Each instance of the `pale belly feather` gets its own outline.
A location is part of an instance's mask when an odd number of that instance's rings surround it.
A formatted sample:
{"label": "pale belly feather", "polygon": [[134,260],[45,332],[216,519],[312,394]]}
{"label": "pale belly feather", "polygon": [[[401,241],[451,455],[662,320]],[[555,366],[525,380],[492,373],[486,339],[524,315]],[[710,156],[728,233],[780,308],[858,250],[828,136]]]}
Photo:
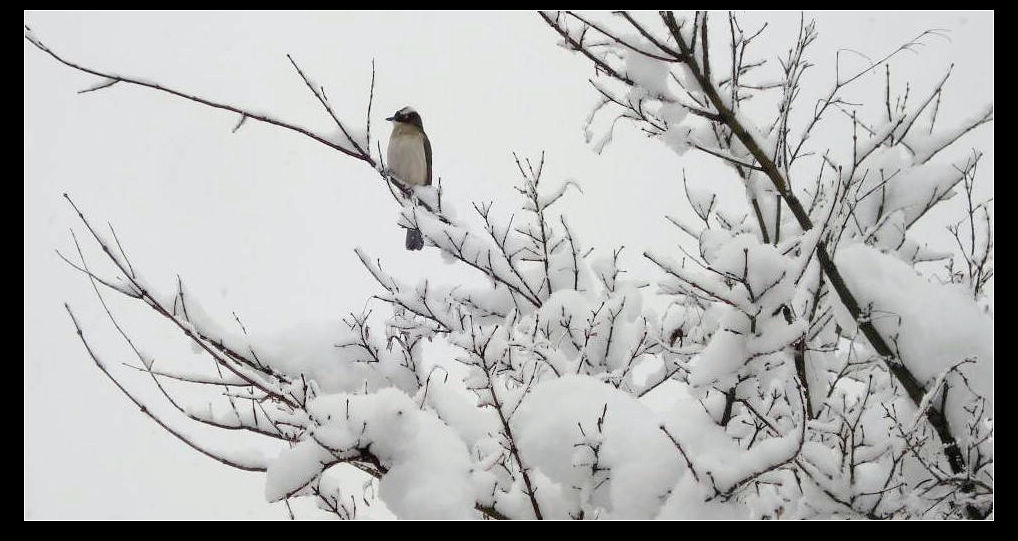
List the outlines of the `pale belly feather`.
{"label": "pale belly feather", "polygon": [[424,147],[421,137],[414,135],[400,135],[390,139],[387,155],[387,165],[391,173],[405,183],[411,185],[421,185],[427,182],[427,166]]}

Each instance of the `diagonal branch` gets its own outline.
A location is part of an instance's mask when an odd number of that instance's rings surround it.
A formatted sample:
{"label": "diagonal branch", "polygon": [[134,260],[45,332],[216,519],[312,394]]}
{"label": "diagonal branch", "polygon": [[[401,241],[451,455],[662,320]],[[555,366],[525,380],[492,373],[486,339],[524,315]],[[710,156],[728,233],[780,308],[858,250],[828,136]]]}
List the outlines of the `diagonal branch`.
{"label": "diagonal branch", "polygon": [[229,111],[240,115],[244,118],[249,118],[296,132],[347,155],[365,162],[375,168],[375,163],[371,156],[357,149],[353,150],[337,144],[318,134],[314,133],[306,128],[232,105],[221,103],[163,86],[159,84],[135,78],[111,74],[81,65],[66,59],[49,48],[31,33],[26,33],[24,38],[36,47],[61,63],[76,70],[106,79],[105,83],[91,89],[96,90],[109,87],[119,82],[135,85],[166,93],[213,108]]}

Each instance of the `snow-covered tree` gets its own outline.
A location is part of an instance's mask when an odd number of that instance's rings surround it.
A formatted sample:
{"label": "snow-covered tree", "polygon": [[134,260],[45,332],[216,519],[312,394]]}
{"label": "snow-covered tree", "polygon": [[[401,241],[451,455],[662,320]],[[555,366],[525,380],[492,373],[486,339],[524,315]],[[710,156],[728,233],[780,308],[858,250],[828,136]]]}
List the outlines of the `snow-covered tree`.
{"label": "snow-covered tree", "polygon": [[[47,46],[27,27],[25,38],[58,61],[100,78],[93,91],[119,84],[147,88],[238,114],[238,126],[253,120],[296,131],[373,168],[393,199],[400,226],[421,230],[427,248],[483,278],[483,287],[451,283],[406,269],[391,271],[364,246],[355,255],[377,283],[369,309],[356,310],[321,333],[301,337],[249,334],[238,318],[208,315],[180,280],[175,291],[158,291],[132,263],[112,228],[105,232],[68,197],[88,236],[64,259],[88,278],[104,308],[110,291],[146,304],[214,361],[215,373],[195,373],[146,352],[122,328],[112,310],[105,311],[159,394],[190,421],[278,441],[278,455],[212,448],[146,407],[149,396],[123,386],[89,343],[90,328],[66,307],[90,358],[141,410],[192,448],[232,467],[265,472],[268,501],[307,499],[341,518],[354,518],[363,506],[383,505],[399,518],[987,518],[993,513],[993,315],[986,301],[993,274],[993,204],[974,197],[979,151],[955,162],[940,152],[993,118],[992,104],[958,125],[938,126],[937,114],[950,70],[931,88],[896,88],[889,61],[939,34],[929,30],[855,72],[809,55],[818,30],[804,17],[784,54],[770,59],[752,47],[765,27],[744,29],[736,15],[541,12],[540,16],[564,48],[593,65],[593,108],[584,129],[596,152],[606,147],[622,118],[681,155],[726,163],[730,174],[712,182],[744,185],[744,213],[722,210],[717,193],[686,182],[685,193],[695,214],[668,216],[682,239],[672,246],[640,246],[641,255],[661,270],[656,276],[634,277],[621,267],[622,248],[605,247],[572,227],[557,203],[583,194],[578,183],[547,178],[544,156],[518,157],[517,202],[462,201],[440,185],[409,189],[390,177],[372,136],[370,118],[361,130],[337,114],[326,93],[292,58],[293,67],[338,129],[330,134],[142,79],[84,67]],[[968,212],[942,232],[958,244],[955,252],[933,252],[912,229],[929,211],[962,192]],[[170,386],[182,382],[208,390],[206,402],[181,401]],[[883,101],[854,102],[855,87],[882,88]],[[801,83],[807,76],[829,81],[825,93],[806,96]],[[111,272],[96,271],[89,245],[112,265]],[[425,356],[426,343],[439,344],[448,355]],[[654,396],[668,396],[666,408],[648,404]]]}

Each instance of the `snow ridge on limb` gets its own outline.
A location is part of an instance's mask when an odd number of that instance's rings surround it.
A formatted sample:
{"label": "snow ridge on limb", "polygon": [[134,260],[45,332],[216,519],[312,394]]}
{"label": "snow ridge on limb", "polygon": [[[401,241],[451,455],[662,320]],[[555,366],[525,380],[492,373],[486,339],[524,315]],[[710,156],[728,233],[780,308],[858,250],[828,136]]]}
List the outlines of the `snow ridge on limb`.
{"label": "snow ridge on limb", "polygon": [[[660,135],[681,153],[690,145],[727,162],[748,183],[761,172],[781,197],[770,217],[761,211],[757,191],[749,192],[763,241],[777,243],[783,230],[780,209],[787,204],[801,231],[817,229],[821,232],[813,250],[825,277],[809,310],[815,315],[822,288],[835,293],[864,336],[915,405],[923,401],[923,381],[902,363],[894,335],[879,331],[866,306],[848,286],[834,257],[841,244],[860,235],[893,251],[909,263],[945,257],[925,250],[902,233],[931,207],[953,195],[951,188],[968,175],[976,159],[960,166],[932,164],[932,156],[978,126],[992,120],[992,106],[939,136],[920,135],[916,122],[924,113],[929,119],[927,132],[931,133],[946,74],[925,97],[909,108],[901,98],[891,108],[889,66],[886,121],[874,128],[864,125],[853,110],[852,162],[841,167],[824,153],[813,202],[807,210],[792,187],[791,175],[809,134],[827,111],[844,107],[839,91],[938,31],[926,31],[859,72],[839,75],[831,91],[818,102],[798,144],[788,140],[789,112],[799,89],[799,78],[807,65],[803,53],[815,38],[815,26],[803,20],[796,44],[781,62],[784,79],[781,85],[749,80],[767,61],[753,61],[745,55],[748,46],[763,29],[745,32],[734,14],[729,14],[725,33],[709,26],[706,11],[682,19],[669,12],[660,12],[658,24],[618,12],[625,24],[596,23],[572,12],[542,13],[544,21],[563,37],[568,48],[580,52],[598,65],[608,64],[591,83],[600,94],[647,133]],[[717,346],[728,355],[744,349],[745,335],[755,322],[732,285],[733,277],[718,270],[713,284],[686,264],[678,265],[650,251],[646,254],[680,282],[664,288],[691,294],[715,300],[750,319],[748,325],[732,327],[735,322],[723,318]],[[695,114],[668,118],[668,97],[653,97],[641,83],[657,88],[658,75],[648,80],[649,54],[633,63],[627,61],[649,42],[677,65],[671,78],[683,88]],[[741,101],[781,87],[783,96],[778,115],[767,130],[759,128],[740,107]],[[926,408],[927,419],[941,441],[952,472],[959,476],[968,467],[943,412],[937,407]],[[731,63],[712,65],[710,35],[730,37]],[[828,166],[838,177],[825,188],[821,175]],[[963,505],[967,517],[985,516],[986,511]],[[605,94],[608,80],[617,82],[622,94]],[[667,138],[683,132],[689,141],[681,145]],[[820,322],[828,321],[832,308],[819,311]],[[933,176],[916,168],[936,168],[944,174]],[[626,32],[635,29],[642,38],[629,40]],[[816,203],[826,194],[828,213]],[[931,183],[930,189],[916,189],[916,182]],[[732,73],[722,80],[718,74],[730,68]],[[859,141],[858,131],[870,133]],[[701,128],[713,125],[713,133]],[[715,55],[715,61],[728,55]]]}

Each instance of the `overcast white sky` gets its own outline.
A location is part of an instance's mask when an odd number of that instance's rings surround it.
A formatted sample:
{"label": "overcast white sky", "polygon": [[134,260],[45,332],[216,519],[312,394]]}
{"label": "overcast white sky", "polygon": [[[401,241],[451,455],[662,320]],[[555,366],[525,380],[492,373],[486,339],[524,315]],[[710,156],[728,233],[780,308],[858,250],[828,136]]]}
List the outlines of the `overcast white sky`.
{"label": "overcast white sky", "polygon": [[[112,222],[134,263],[151,282],[169,290],[179,273],[209,312],[228,322],[235,310],[249,328],[281,333],[308,325],[334,325],[347,312],[359,311],[377,287],[357,261],[352,248],[363,246],[397,272],[440,273],[449,280],[461,279],[433,250],[406,253],[391,198],[369,168],[303,137],[251,122],[232,135],[236,117],[146,90],[119,85],[96,93],[75,94],[97,81],[60,65],[26,42],[24,47],[25,283],[24,511],[26,518],[194,518],[286,518],[285,508],[264,502],[262,475],[233,471],[186,448],[137,411],[89,361],[61,304],[72,304],[105,360],[113,366],[131,358],[110,327],[87,282],[59,260],[53,250],[74,251],[68,228],[79,226],[60,194],[67,191],[96,223]],[[330,124],[285,59],[288,52],[328,91],[341,116],[359,122],[365,112],[372,57],[378,67],[372,125],[384,146],[389,136],[384,118],[406,104],[420,111],[434,148],[434,170],[463,215],[470,201],[492,200],[508,213],[517,177],[511,151],[534,157],[545,149],[550,179],[575,178],[585,190],[566,201],[572,226],[587,244],[607,249],[624,244],[633,274],[656,278],[637,256],[644,248],[665,248],[680,238],[662,216],[690,212],[679,181],[683,167],[694,182],[711,186],[741,204],[741,191],[725,168],[702,154],[677,155],[621,124],[614,143],[597,157],[584,142],[581,126],[595,100],[589,63],[555,46],[556,37],[534,13],[79,13],[25,12],[25,21],[49,47],[83,64],[137,76],[324,129]],[[993,13],[814,13],[820,36],[811,54],[815,64],[806,90],[815,92],[831,84],[834,50],[849,47],[876,58],[926,28],[949,29],[950,40],[933,40],[916,55],[904,55],[892,64],[895,79],[924,90],[954,62],[955,69],[941,105],[942,122],[962,118],[993,99]],[[162,360],[194,356],[182,338],[147,311],[117,301],[122,320],[146,350]],[[746,19],[772,22],[759,50],[772,59],[791,43],[798,12],[748,13]],[[986,153],[979,179],[984,194],[993,194],[993,125],[969,136],[957,151],[978,147]],[[223,445],[243,445],[243,439],[213,434]],[[128,382],[142,389],[147,382],[121,370]]]}

